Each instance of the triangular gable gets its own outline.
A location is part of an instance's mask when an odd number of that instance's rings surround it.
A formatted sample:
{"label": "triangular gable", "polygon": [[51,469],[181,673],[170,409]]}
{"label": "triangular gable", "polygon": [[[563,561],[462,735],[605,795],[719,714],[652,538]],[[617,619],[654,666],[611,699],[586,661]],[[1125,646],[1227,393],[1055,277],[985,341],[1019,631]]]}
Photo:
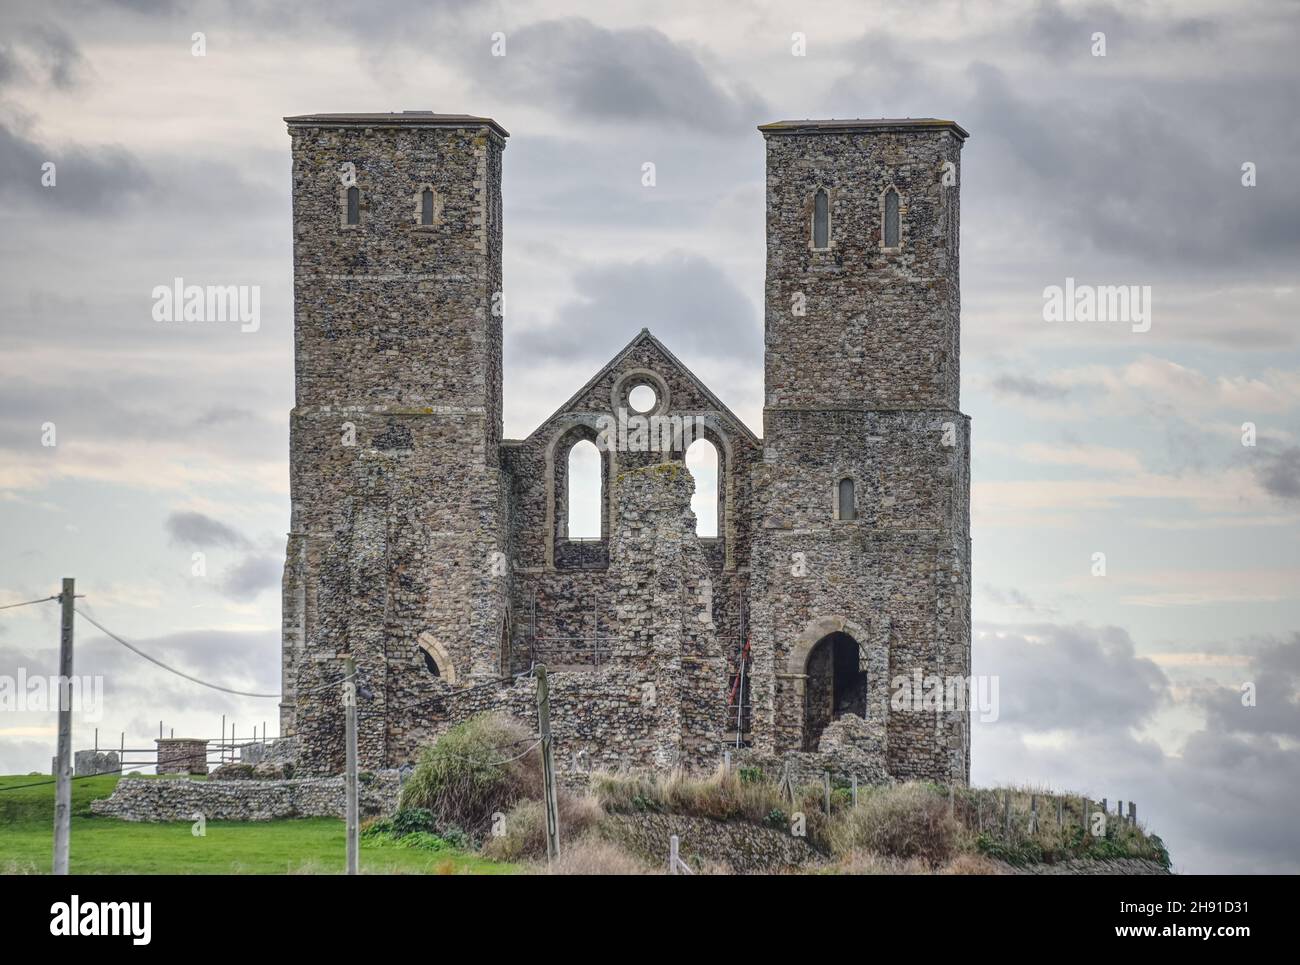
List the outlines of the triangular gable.
{"label": "triangular gable", "polygon": [[541,429],[572,409],[601,382],[622,366],[629,355],[642,345],[649,345],[663,356],[666,362],[675,367],[678,371],[708,402],[713,409],[723,416],[756,448],[761,444],[759,439],[686,365],[645,327],[635,337],[563,404],[539,424],[527,438],[531,439]]}

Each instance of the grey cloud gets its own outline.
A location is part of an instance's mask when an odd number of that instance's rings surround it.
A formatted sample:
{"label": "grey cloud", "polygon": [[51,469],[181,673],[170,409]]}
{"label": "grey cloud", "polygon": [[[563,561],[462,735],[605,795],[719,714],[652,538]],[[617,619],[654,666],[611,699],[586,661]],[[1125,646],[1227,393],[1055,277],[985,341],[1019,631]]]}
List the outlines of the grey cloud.
{"label": "grey cloud", "polygon": [[80,50],[70,35],[53,23],[43,22],[8,27],[9,39],[0,44],[0,86],[12,84],[28,84],[45,85],[61,90],[67,90],[77,85],[85,65]]}
{"label": "grey cloud", "polygon": [[694,52],[652,27],[606,28],[579,17],[538,22],[507,33],[507,57],[491,57],[487,48],[465,62],[483,84],[491,84],[549,110],[572,112],[581,121],[652,121],[703,131],[733,131],[759,122],[768,111],[762,98],[743,84],[722,85]]}
{"label": "grey cloud", "polygon": [[[1025,94],[1024,77],[1011,78],[990,64],[973,64],[967,72],[973,87],[969,101],[957,108],[970,131],[990,140],[994,151],[967,168],[976,196],[1013,198],[1027,220],[1042,220],[1046,234],[1058,237],[1065,253],[1077,259],[1086,251],[1091,258],[1135,256],[1148,268],[1155,264],[1220,270],[1244,264],[1277,263],[1300,252],[1300,202],[1290,187],[1296,173],[1296,132],[1272,128],[1255,139],[1249,153],[1274,173],[1253,189],[1240,186],[1240,164],[1251,157],[1227,155],[1201,125],[1194,132],[1173,119],[1188,113],[1187,93],[1172,85],[1155,88],[1117,78],[1109,95],[1088,101]],[[1292,98],[1258,77],[1255,88],[1238,91],[1264,113]],[[1223,104],[1198,111],[1211,130],[1231,130],[1233,123]]]}
{"label": "grey cloud", "polygon": [[1046,401],[1057,400],[1069,394],[1067,389],[1030,377],[1004,374],[996,377],[992,383],[992,388],[999,394]]}
{"label": "grey cloud", "polygon": [[242,549],[250,546],[249,542],[241,533],[211,517],[197,511],[183,511],[170,513],[164,524],[171,544],[204,548],[227,548]]}
{"label": "grey cloud", "polygon": [[1279,498],[1289,500],[1300,500],[1300,447],[1292,446],[1275,453],[1261,452],[1255,470],[1258,481],[1267,492]]}
{"label": "grey cloud", "polygon": [[1001,709],[997,726],[1038,730],[1087,730],[1093,732],[1123,732],[1145,721],[1168,700],[1169,681],[1154,662],[1138,656],[1128,632],[1118,627],[1093,628],[1081,625],[1028,624],[997,628],[997,635],[982,637],[975,643],[976,673],[998,675]]}
{"label": "grey cloud", "polygon": [[1121,629],[1035,625],[979,625],[999,637],[980,636],[974,644],[975,672],[1000,674],[1001,718],[992,724],[973,719],[973,779],[977,784],[1038,782],[1055,789],[1138,801],[1140,818],[1168,844],[1178,871],[1203,872],[1300,872],[1300,832],[1292,818],[1295,788],[1300,785],[1300,753],[1297,749],[1297,691],[1300,687],[1300,636],[1252,641],[1238,647],[1252,656],[1247,677],[1259,683],[1257,707],[1243,708],[1235,686],[1194,700],[1207,713],[1204,729],[1194,732],[1177,754],[1169,754],[1153,741],[1135,736],[1153,712],[1169,699],[1167,679],[1152,662],[1135,655],[1128,634]]}
{"label": "grey cloud", "polygon": [[220,591],[226,596],[237,601],[249,601],[265,590],[279,586],[283,570],[283,560],[272,556],[259,554],[246,557],[223,574],[219,583]]}
{"label": "grey cloud", "polygon": [[1028,612],[1048,614],[1057,612],[1055,608],[1037,603],[1027,595],[1013,587],[1000,587],[989,584],[981,584],[981,590],[985,597],[995,604],[1006,607],[1023,610]]}
{"label": "grey cloud", "polygon": [[1203,701],[1208,716],[1206,729],[1218,733],[1232,733],[1257,737],[1300,738],[1300,633],[1296,633],[1288,640],[1267,639],[1253,644],[1250,671],[1241,682],[1255,684],[1255,700],[1252,706],[1245,705],[1239,688],[1220,689],[1206,696]]}
{"label": "grey cloud", "polygon": [[1022,22],[1023,34],[1031,50],[1038,50],[1044,58],[1055,60],[1071,53],[1090,52],[1093,32],[1106,33],[1108,54],[1121,54],[1136,47],[1166,42],[1171,38],[1196,43],[1215,39],[1220,32],[1218,25],[1205,18],[1164,15],[1157,19],[1142,19],[1134,16],[1117,4],[1097,3],[1067,8],[1057,0],[1040,0],[1037,6]]}
{"label": "grey cloud", "polygon": [[[46,205],[81,214],[97,214],[119,210],[126,202],[140,195],[152,181],[132,152],[116,146],[94,147],[79,146],[47,148],[27,139],[4,124],[0,124],[0,196],[10,201],[20,201],[38,210]],[[46,161],[56,164],[56,184],[45,188],[41,183],[42,166]]]}
{"label": "grey cloud", "polygon": [[701,256],[679,252],[657,260],[599,265],[578,270],[573,277],[581,298],[560,308],[551,327],[509,333],[506,350],[517,358],[585,358],[600,365],[644,327],[649,329],[674,353],[737,357],[761,364],[762,331],[753,305],[713,262]]}

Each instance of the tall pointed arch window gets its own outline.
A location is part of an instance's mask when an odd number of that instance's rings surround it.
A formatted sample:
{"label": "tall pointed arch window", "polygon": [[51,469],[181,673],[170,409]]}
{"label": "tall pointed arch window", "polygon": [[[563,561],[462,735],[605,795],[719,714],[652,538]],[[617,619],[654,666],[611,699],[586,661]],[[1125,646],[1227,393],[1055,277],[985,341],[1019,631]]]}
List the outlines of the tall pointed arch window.
{"label": "tall pointed arch window", "polygon": [[855,486],[852,478],[845,477],[838,482],[838,497],[837,501],[838,519],[842,521],[851,521],[856,519]]}
{"label": "tall pointed arch window", "polygon": [[895,189],[889,188],[886,192],[884,198],[883,243],[884,247],[889,248],[899,247],[900,241],[900,226],[899,195]]}
{"label": "tall pointed arch window", "polygon": [[359,224],[359,190],[357,186],[353,185],[347,188],[346,195],[346,224],[351,225],[355,225]]}
{"label": "tall pointed arch window", "polygon": [[813,233],[813,247],[817,249],[824,249],[829,247],[829,197],[825,189],[818,189],[814,197],[812,235]]}

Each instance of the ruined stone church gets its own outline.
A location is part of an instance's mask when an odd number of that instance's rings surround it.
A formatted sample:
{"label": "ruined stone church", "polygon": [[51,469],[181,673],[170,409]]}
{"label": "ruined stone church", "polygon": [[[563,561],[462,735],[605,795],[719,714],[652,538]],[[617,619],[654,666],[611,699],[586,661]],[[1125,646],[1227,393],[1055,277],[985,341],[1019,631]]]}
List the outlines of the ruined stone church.
{"label": "ruined stone church", "polygon": [[[760,439],[652,333],[644,329],[524,439],[503,438],[502,162],[508,133],[491,118],[406,111],[398,114],[319,114],[286,118],[292,145],[296,400],[291,416],[291,521],[283,586],[283,734],[296,736],[301,771],[336,774],[343,766],[342,657],[356,660],[361,767],[374,769],[410,763],[441,732],[477,713],[496,710],[536,724],[536,664],[547,665],[557,761],[572,767],[713,769],[727,748],[742,759],[862,776],[964,782],[969,776],[969,721],[964,709],[900,698],[893,681],[970,675],[969,419],[959,411],[959,169],[965,130],[947,119],[783,121],[759,127],[766,149],[765,404]],[[601,466],[599,538],[569,537],[569,451],[582,441],[596,442]],[[717,450],[717,537],[698,536],[679,427],[691,427]]]}

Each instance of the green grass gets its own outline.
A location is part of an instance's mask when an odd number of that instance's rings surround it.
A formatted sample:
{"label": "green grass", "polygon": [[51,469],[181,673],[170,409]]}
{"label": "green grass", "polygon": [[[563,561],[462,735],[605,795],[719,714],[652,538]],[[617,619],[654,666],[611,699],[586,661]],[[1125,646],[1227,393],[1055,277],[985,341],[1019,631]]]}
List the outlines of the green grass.
{"label": "green grass", "polygon": [[[132,823],[90,814],[90,800],[109,796],[119,777],[111,775],[73,781],[70,869],[72,873],[221,874],[342,873],[345,860],[345,832],[342,820],[318,818],[252,822],[208,821],[204,838],[192,835],[190,822],[154,824]],[[54,785],[10,790],[5,789],[46,779],[28,776],[0,776],[0,873],[50,871],[51,862]],[[451,850],[428,851],[362,838],[359,865],[363,873],[511,873],[518,869],[511,865],[488,861],[473,854]]]}

